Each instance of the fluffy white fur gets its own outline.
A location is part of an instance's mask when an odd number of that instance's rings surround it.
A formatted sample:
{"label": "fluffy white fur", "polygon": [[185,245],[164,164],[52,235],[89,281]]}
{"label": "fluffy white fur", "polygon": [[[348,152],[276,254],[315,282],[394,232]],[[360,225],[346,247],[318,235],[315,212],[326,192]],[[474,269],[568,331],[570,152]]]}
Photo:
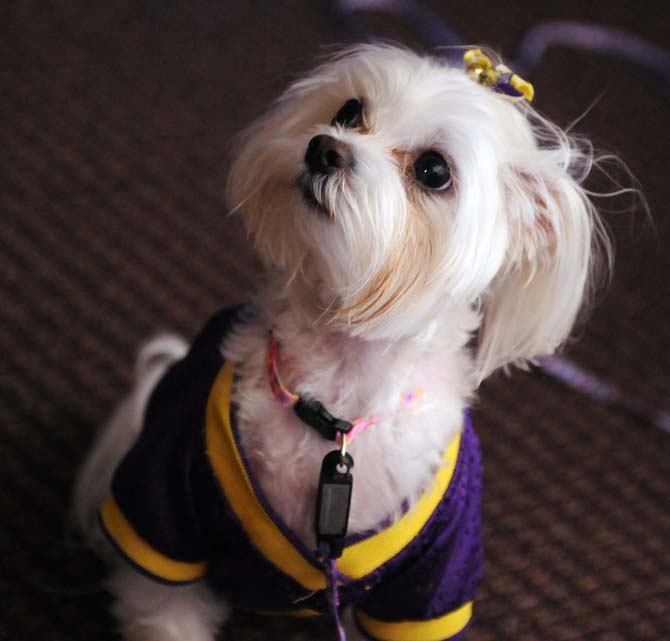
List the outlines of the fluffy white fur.
{"label": "fluffy white fur", "polygon": [[[588,296],[599,264],[608,262],[608,248],[599,220],[581,185],[594,160],[589,144],[569,136],[525,104],[513,104],[443,62],[389,46],[369,45],[346,50],[289,88],[268,113],[247,131],[229,180],[229,205],[240,212],[268,269],[268,281],[254,301],[259,315],[252,323],[238,327],[223,347],[224,356],[238,363],[235,391],[240,434],[253,471],[275,510],[304,541],[313,545],[312,525],[316,485],[321,458],[333,447],[274,400],[268,388],[263,366],[268,330],[272,328],[282,346],[280,368],[288,387],[319,399],[337,416],[351,418],[397,410],[400,394],[421,387],[424,399],[361,434],[350,447],[357,463],[349,532],[371,529],[388,517],[396,518],[404,502],[415,500],[431,480],[446,445],[460,428],[462,413],[480,382],[494,370],[552,352],[565,340]],[[130,641],[210,641],[228,610],[201,585],[175,589],[155,584],[120,566],[111,584],[126,637]],[[112,470],[135,439],[149,392],[167,365],[184,353],[185,345],[173,338],[150,343],[140,358],[136,387],[115,414],[82,470],[74,501],[79,523],[96,543],[94,512],[108,490]],[[306,174],[304,155],[310,139],[324,133],[350,147],[355,165],[323,177]],[[438,150],[450,163],[454,184],[444,192],[428,192],[418,184],[411,169],[418,154],[429,149]],[[364,101],[363,126],[346,128],[329,124],[342,104],[353,97]],[[306,180],[328,215],[306,202],[298,185]]]}

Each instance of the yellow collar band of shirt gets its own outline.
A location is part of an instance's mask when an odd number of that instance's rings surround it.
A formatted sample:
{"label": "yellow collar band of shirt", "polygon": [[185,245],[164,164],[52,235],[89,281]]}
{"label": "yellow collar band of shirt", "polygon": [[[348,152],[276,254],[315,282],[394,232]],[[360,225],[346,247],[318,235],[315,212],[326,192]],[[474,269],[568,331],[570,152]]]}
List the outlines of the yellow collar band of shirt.
{"label": "yellow collar band of shirt", "polygon": [[[207,452],[216,476],[232,510],[258,550],[280,570],[310,591],[326,589],[326,581],[323,569],[309,559],[294,545],[264,508],[256,494],[236,443],[230,417],[231,395],[234,367],[233,362],[227,362],[218,374],[211,391],[206,410],[206,436]],[[416,537],[435,511],[448,488],[456,466],[461,439],[459,434],[453,440],[444,455],[444,464],[437,473],[431,489],[424,493],[411,510],[393,525],[363,540],[346,547],[342,556],[338,561],[338,570],[353,580],[363,578],[396,556]]]}

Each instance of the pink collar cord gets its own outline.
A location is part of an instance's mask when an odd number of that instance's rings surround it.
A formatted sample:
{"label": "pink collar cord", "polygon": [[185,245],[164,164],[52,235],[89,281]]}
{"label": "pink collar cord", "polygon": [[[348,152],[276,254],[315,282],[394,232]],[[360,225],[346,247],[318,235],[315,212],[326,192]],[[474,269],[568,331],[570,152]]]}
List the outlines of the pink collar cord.
{"label": "pink collar cord", "polygon": [[[279,344],[276,338],[271,334],[266,352],[266,372],[269,385],[276,400],[284,407],[293,407],[301,400],[300,396],[292,392],[283,384],[279,375],[278,366]],[[342,432],[337,432],[335,439],[340,446],[343,437],[349,443],[359,434],[368,428],[397,413],[397,410],[369,417],[361,417],[352,422],[352,427],[345,436]],[[401,397],[400,402],[401,407],[409,407],[422,397],[422,390],[418,389]]]}

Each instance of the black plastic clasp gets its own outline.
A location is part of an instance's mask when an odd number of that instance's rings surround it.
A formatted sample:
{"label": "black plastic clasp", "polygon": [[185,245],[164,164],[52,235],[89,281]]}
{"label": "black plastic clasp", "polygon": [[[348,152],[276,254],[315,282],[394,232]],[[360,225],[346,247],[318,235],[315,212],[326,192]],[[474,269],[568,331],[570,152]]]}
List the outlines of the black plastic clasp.
{"label": "black plastic clasp", "polygon": [[301,420],[318,431],[326,440],[336,441],[338,433],[348,434],[353,425],[347,421],[333,417],[319,401],[314,399],[307,399],[300,397],[293,407],[296,414]]}

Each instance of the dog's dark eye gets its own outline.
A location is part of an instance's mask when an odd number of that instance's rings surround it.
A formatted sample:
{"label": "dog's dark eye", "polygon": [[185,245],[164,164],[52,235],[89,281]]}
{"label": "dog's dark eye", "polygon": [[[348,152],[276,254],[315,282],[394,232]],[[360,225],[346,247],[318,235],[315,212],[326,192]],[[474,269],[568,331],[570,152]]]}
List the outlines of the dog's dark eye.
{"label": "dog's dark eye", "polygon": [[430,190],[439,191],[447,189],[451,183],[451,172],[447,162],[439,153],[433,150],[429,150],[421,154],[414,163],[414,170],[417,181],[424,187]]}
{"label": "dog's dark eye", "polygon": [[331,123],[331,127],[337,124],[348,128],[361,126],[362,122],[362,102],[357,99],[351,99],[346,101],[336,114]]}

